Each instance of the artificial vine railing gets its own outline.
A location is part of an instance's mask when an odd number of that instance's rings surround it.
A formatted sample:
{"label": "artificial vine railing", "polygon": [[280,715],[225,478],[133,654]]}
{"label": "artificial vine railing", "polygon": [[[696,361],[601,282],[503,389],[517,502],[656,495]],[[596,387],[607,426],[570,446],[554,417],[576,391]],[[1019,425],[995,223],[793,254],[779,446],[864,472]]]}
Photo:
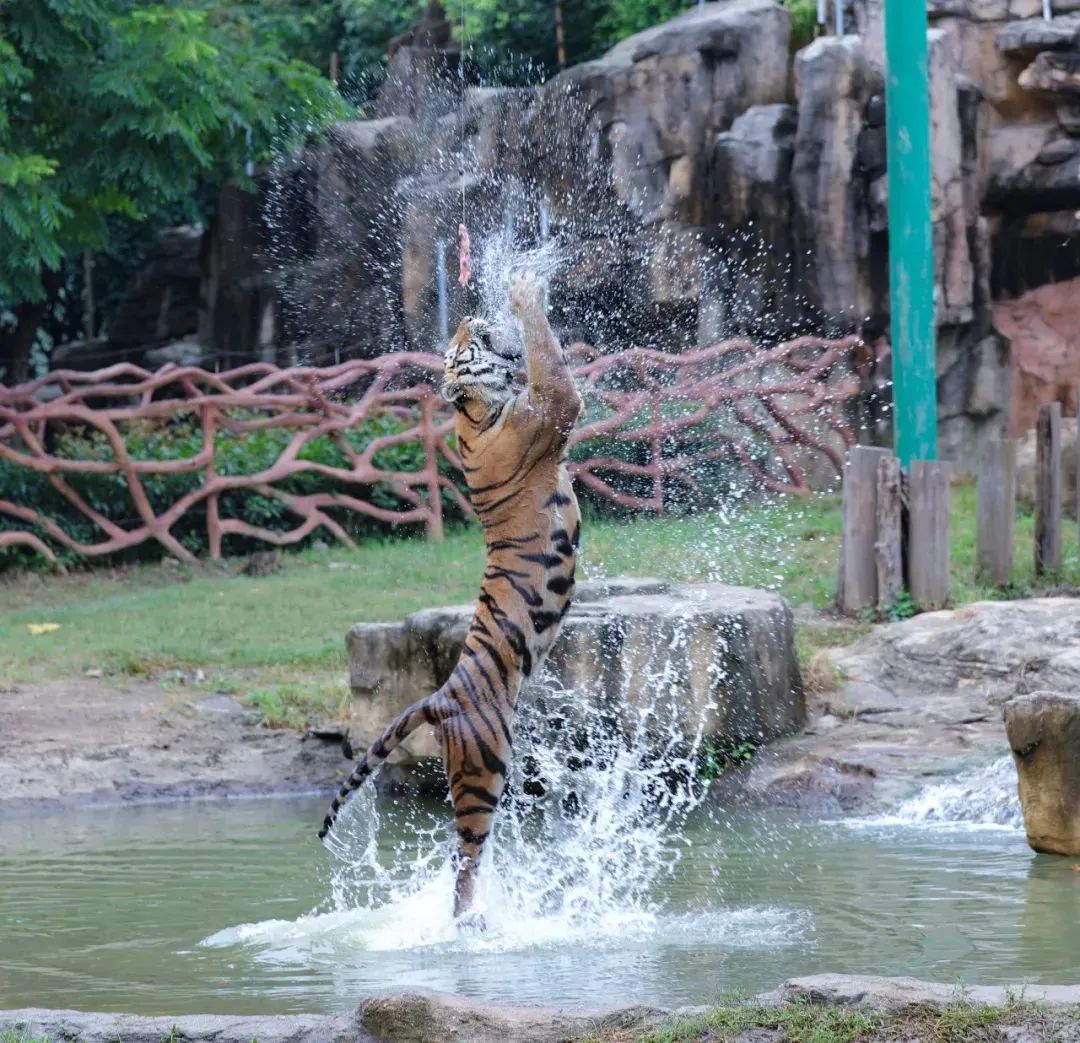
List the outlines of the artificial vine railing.
{"label": "artificial vine railing", "polygon": [[[22,545],[53,561],[58,548],[86,557],[113,554],[153,540],[178,559],[190,562],[195,556],[173,533],[179,521],[194,511],[205,512],[206,546],[211,557],[220,558],[225,535],[280,545],[298,542],[320,528],[347,545],[354,542],[342,520],[350,512],[385,523],[422,523],[434,539],[442,536],[444,499],[472,515],[459,481],[460,462],[453,448],[452,419],[435,390],[442,359],[431,353],[393,353],[374,360],[356,360],[321,369],[253,364],[219,374],[171,365],[154,373],[126,363],[91,373],[61,370],[15,388],[0,385],[0,466],[42,475],[65,513],[90,523],[98,539],[80,539],[36,503],[0,497],[0,548]],[[575,432],[572,468],[583,486],[623,507],[661,512],[672,481],[692,486],[701,467],[722,458],[737,461],[752,482],[777,491],[807,493],[805,453],[818,455],[840,471],[843,449],[854,440],[843,413],[858,388],[847,361],[855,339],[832,341],[806,337],[763,350],[747,342],[728,342],[679,355],[638,348],[607,356],[579,343],[569,353],[588,408],[586,420]],[[201,433],[197,451],[174,459],[146,459],[131,451],[132,431],[195,424]],[[255,437],[257,432],[285,432],[273,460],[251,473],[229,473],[220,460],[222,437]],[[280,505],[297,523],[285,531],[227,515],[222,506],[237,493],[254,494]],[[122,523],[91,502],[77,486],[91,475],[112,475],[129,504]],[[202,481],[155,510],[147,484],[174,475],[199,475]],[[96,447],[95,452],[64,452],[63,439],[75,430]],[[386,463],[396,446],[415,448],[409,468]],[[375,418],[389,421],[358,445],[354,434]],[[336,449],[332,462],[311,451],[328,440]],[[317,491],[297,492],[297,480],[307,477],[321,483]]]}

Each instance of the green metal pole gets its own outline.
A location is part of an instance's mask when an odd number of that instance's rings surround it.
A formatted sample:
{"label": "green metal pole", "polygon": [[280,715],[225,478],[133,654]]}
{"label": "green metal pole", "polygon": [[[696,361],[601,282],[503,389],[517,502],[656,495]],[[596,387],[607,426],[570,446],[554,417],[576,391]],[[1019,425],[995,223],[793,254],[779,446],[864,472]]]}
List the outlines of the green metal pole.
{"label": "green metal pole", "polygon": [[930,130],[927,25],[926,0],[885,0],[886,86],[890,272],[895,450],[903,467],[918,459],[931,460],[937,456],[936,337],[934,310],[934,274],[931,205]]}

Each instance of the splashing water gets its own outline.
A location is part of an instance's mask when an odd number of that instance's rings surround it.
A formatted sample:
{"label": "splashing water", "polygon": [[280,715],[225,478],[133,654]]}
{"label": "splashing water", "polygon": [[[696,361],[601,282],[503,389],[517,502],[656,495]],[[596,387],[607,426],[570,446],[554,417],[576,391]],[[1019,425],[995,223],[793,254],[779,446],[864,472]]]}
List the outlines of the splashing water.
{"label": "splashing water", "polygon": [[[484,949],[555,943],[596,944],[617,935],[622,939],[650,937],[660,931],[707,937],[733,916],[749,915],[747,910],[722,910],[716,893],[699,895],[703,913],[672,912],[663,891],[689,844],[685,829],[688,817],[700,808],[705,793],[694,775],[703,731],[686,737],[674,717],[680,679],[662,648],[657,647],[652,670],[636,678],[635,693],[615,692],[609,704],[589,702],[543,678],[522,695],[515,730],[515,758],[480,876],[476,907],[488,926],[482,935],[459,929],[450,912],[453,881],[450,808],[437,817],[420,808],[411,808],[413,835],[398,845],[388,865],[380,861],[378,845],[380,818],[373,787],[362,788],[344,809],[327,845],[340,862],[332,874],[329,910],[289,923],[274,921],[229,929],[207,939],[207,945],[249,944],[306,949],[330,943],[376,950],[454,944]],[[765,931],[791,920],[760,910],[757,928]],[[719,860],[719,831],[696,832],[698,843],[716,844]]]}
{"label": "splashing water", "polygon": [[1016,770],[1011,757],[1003,757],[988,765],[961,773],[952,780],[926,787],[922,792],[903,802],[897,815],[914,823],[967,823],[972,825],[1022,827],[1022,817],[1017,793]]}
{"label": "splashing water", "polygon": [[913,796],[900,803],[894,812],[888,815],[853,821],[854,825],[903,825],[941,827],[955,829],[1023,829],[1023,821],[1017,793],[1016,772],[1011,757],[1002,757],[988,764],[962,772],[946,781],[929,785]]}

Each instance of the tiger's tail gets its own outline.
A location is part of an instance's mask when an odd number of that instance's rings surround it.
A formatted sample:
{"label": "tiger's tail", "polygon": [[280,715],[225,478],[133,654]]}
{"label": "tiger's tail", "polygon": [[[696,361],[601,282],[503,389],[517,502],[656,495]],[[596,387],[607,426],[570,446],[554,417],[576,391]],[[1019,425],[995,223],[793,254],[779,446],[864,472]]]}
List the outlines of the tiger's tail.
{"label": "tiger's tail", "polygon": [[317,836],[323,840],[332,828],[340,810],[347,799],[388,757],[392,751],[414,731],[424,723],[435,725],[445,716],[445,710],[448,703],[443,687],[433,694],[416,702],[390,723],[357,764],[333,801]]}

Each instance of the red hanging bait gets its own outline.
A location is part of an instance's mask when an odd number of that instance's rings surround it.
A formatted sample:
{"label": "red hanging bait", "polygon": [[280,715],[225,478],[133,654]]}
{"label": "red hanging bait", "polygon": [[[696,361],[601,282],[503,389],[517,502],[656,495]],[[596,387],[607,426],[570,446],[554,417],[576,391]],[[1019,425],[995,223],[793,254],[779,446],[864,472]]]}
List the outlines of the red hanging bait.
{"label": "red hanging bait", "polygon": [[459,284],[463,287],[467,285],[471,278],[471,246],[469,232],[465,223],[460,223],[458,227],[459,277]]}

